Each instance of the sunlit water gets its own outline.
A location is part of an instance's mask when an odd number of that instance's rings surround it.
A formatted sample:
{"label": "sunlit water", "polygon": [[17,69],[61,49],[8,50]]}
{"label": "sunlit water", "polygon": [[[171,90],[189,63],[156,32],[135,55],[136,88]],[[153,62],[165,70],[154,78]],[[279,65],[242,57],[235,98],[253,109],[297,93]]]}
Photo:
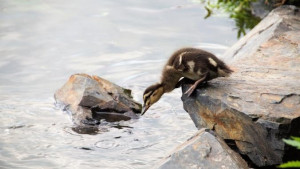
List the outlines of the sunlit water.
{"label": "sunlit water", "polygon": [[53,93],[67,81],[70,75],[81,72],[100,76],[124,87],[132,89],[134,98],[142,103],[142,93],[147,86],[159,80],[161,68],[173,51],[181,47],[188,46],[198,47],[211,51],[219,56],[237,40],[233,22],[225,17],[214,17],[204,20],[205,11],[202,5],[197,2],[181,0],[148,1],[134,0],[76,0],[69,1],[57,0],[48,1],[44,0],[0,0],[0,140],[0,168],[68,168],[72,169],[107,168],[152,168],[165,156],[195,133],[196,129],[192,121],[182,107],[180,88],[165,96],[156,104],[140,119],[123,122],[119,124],[130,127],[119,129],[101,124],[99,134],[93,135],[78,134],[72,130],[73,125],[70,116],[54,106]]}

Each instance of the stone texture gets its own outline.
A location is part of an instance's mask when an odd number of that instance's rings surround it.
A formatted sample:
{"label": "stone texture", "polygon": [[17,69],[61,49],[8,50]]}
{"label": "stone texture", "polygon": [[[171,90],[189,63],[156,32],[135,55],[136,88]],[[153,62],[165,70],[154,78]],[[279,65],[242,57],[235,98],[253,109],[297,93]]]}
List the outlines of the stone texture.
{"label": "stone texture", "polygon": [[91,125],[99,124],[102,119],[104,119],[109,122],[124,120],[128,120],[132,118],[137,118],[136,113],[141,113],[141,105],[133,100],[131,96],[131,91],[123,88],[108,81],[97,76],[90,76],[86,74],[76,74],[71,76],[69,80],[63,86],[63,87],[56,91],[55,95],[55,99],[58,105],[62,105],[63,109],[71,113],[74,123],[80,126]]}
{"label": "stone texture", "polygon": [[[282,138],[286,138],[290,136],[300,136],[300,25],[300,14],[299,9],[292,6],[283,6],[274,10],[264,19],[257,26],[225,53],[223,60],[228,63],[235,72],[228,78],[220,78],[210,81],[207,86],[197,89],[194,95],[188,98],[183,95],[184,108],[188,112],[195,124],[199,128],[206,127],[213,130],[224,139],[232,140],[239,152],[247,156],[257,167],[275,165],[281,163],[283,159],[289,159],[289,156],[299,157],[300,154],[293,154],[287,146],[282,142]],[[187,90],[190,85],[186,83],[183,87],[183,93]]]}
{"label": "stone texture", "polygon": [[298,6],[300,5],[300,2],[298,2],[294,0],[260,0],[255,0],[257,1],[252,1],[250,4],[252,14],[258,17],[263,18],[267,16],[272,10],[282,5],[286,4]]}
{"label": "stone texture", "polygon": [[256,0],[258,1],[251,2],[250,5],[252,14],[262,19],[263,18],[267,16],[271,11],[271,10],[275,8],[275,0],[268,0],[268,3],[266,3],[266,0]]}
{"label": "stone texture", "polygon": [[160,169],[196,169],[200,168],[211,169],[220,169],[218,168],[227,169],[239,169],[248,168],[247,164],[239,155],[229,148],[223,140],[216,136],[209,130],[201,129],[191,138],[187,141],[181,145],[168,157],[162,160],[161,164],[157,167]]}

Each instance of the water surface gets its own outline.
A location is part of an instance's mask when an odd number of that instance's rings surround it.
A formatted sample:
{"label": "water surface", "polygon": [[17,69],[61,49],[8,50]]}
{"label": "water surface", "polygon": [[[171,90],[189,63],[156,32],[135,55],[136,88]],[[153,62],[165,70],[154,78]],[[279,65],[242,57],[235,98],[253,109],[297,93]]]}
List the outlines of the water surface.
{"label": "water surface", "polygon": [[78,0],[68,1],[54,0],[50,1],[40,0],[0,0],[0,130],[0,168],[8,168],[12,169],[23,168],[68,168],[73,169],[88,168],[151,168],[167,155],[177,146],[195,133],[196,129],[192,121],[182,107],[180,88],[165,96],[156,104],[140,119],[122,122],[118,125],[130,126],[120,129],[109,126],[114,124],[102,124],[99,128],[99,133],[95,135],[78,134],[72,130],[73,125],[70,116],[54,106],[53,93],[63,85],[73,73],[85,73],[102,77],[124,87],[132,89],[133,95],[137,101],[142,102],[142,93],[147,86],[159,80],[161,68],[174,50],[186,46],[199,47],[210,51],[219,56],[236,41],[236,33],[234,29],[234,22],[224,17],[213,17],[204,21],[205,11],[202,5],[197,2],[181,0],[150,1],[128,0]]}

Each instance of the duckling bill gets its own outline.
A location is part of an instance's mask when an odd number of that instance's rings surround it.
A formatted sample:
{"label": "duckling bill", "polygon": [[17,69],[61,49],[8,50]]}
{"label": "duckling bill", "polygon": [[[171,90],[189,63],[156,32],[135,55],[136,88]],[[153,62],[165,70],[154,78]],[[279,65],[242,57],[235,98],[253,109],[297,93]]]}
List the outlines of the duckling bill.
{"label": "duckling bill", "polygon": [[184,93],[189,97],[192,94],[199,84],[210,80],[219,77],[227,77],[233,72],[224,62],[219,59],[213,54],[203,50],[194,48],[184,48],[175,52],[169,59],[164,67],[162,72],[161,81],[148,87],[144,92],[143,97],[144,103],[141,116],[155,103],[159,100],[164,93],[171,92],[174,88],[179,87],[180,82],[179,82],[181,78],[186,78],[196,82]]}

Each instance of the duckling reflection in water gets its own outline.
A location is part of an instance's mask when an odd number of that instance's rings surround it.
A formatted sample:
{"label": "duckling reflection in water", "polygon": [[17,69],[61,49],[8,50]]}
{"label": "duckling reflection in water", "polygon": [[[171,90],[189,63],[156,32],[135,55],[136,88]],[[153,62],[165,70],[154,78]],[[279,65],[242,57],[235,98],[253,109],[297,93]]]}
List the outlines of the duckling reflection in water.
{"label": "duckling reflection in water", "polygon": [[159,100],[164,93],[171,92],[175,88],[180,86],[182,81],[181,78],[186,78],[196,82],[184,93],[189,97],[197,87],[198,85],[202,83],[218,77],[227,77],[233,72],[224,62],[220,60],[214,55],[206,51],[200,49],[192,48],[184,48],[175,52],[169,59],[163,69],[162,74],[161,80],[160,82],[150,86],[144,91],[143,97],[144,103],[141,116],[155,103]]}

